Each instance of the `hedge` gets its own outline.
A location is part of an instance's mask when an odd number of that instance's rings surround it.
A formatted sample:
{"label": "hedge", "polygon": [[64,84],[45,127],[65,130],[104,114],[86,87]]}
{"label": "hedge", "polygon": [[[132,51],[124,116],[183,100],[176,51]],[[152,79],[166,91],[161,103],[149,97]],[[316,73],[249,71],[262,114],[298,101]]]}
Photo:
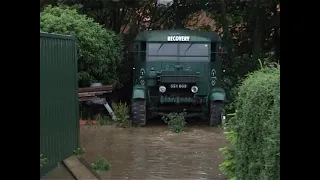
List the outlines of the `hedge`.
{"label": "hedge", "polygon": [[221,150],[227,155],[225,161],[220,167],[223,172],[233,179],[242,180],[276,180],[280,179],[280,67],[272,68],[268,67],[255,72],[249,75],[238,89],[238,95],[236,99],[235,104],[237,111],[235,117],[229,121],[229,130],[233,135],[235,139],[233,143],[233,148],[228,150],[225,148]]}

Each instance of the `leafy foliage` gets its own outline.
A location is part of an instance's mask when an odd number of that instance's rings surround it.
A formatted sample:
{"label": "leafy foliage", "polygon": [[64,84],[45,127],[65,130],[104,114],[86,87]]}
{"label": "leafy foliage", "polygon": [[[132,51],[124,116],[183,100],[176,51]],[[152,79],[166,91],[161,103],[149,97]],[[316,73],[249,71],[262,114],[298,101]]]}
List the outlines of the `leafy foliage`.
{"label": "leafy foliage", "polygon": [[120,102],[118,103],[112,103],[112,106],[114,113],[116,117],[116,125],[121,127],[125,127],[129,126],[129,121],[130,117],[129,113],[129,109],[126,102],[124,103]]}
{"label": "leafy foliage", "polygon": [[[224,156],[224,160],[222,164],[219,165],[219,168],[221,172],[228,176],[230,180],[234,180],[236,179],[235,172],[236,168],[235,155],[235,151],[233,147],[224,147],[219,149],[219,151],[221,151]],[[226,138],[231,144],[233,146],[235,145],[236,139],[237,137],[234,131],[227,131],[226,133],[225,131]]]}
{"label": "leafy foliage", "polygon": [[166,116],[163,116],[162,119],[167,123],[169,128],[172,132],[179,133],[181,132],[183,128],[186,124],[185,120],[186,114],[186,112],[176,113],[178,112],[172,112],[174,113],[170,113]]}
{"label": "leafy foliage", "polygon": [[236,108],[238,111],[234,122],[233,123],[233,128],[237,134],[237,143],[235,144],[236,156],[236,165],[237,179],[257,179],[280,179],[280,67],[278,68],[264,68],[248,76],[239,89],[239,94],[236,101]]}
{"label": "leafy foliage", "polygon": [[40,154],[40,168],[44,166],[46,163],[47,165],[47,158],[44,157],[43,154]]}
{"label": "leafy foliage", "polygon": [[76,9],[65,6],[55,7],[47,6],[40,14],[40,30],[51,33],[55,33],[73,35],[77,36],[78,55],[79,59],[78,61],[79,75],[78,73],[80,85],[85,86],[91,81],[97,81],[102,82],[105,84],[119,84],[117,70],[122,61],[122,50],[123,52],[122,38],[111,31],[107,30],[92,19],[87,17],[86,15],[79,14]]}
{"label": "leafy foliage", "polygon": [[100,157],[100,158],[91,164],[91,167],[93,171],[97,172],[110,170],[111,168],[111,166],[107,160],[101,156]]}
{"label": "leafy foliage", "polygon": [[265,67],[260,70],[250,74],[244,81],[240,87],[235,104],[236,112],[234,118],[230,120],[229,129],[236,134],[236,141],[231,142],[234,146],[232,151],[226,151],[226,149],[221,149],[226,153],[226,158],[224,164],[220,166],[223,171],[232,177],[236,177],[236,179],[271,179],[275,180],[280,179],[280,66],[276,67]]}
{"label": "leafy foliage", "polygon": [[85,153],[85,149],[82,147],[80,147],[76,149],[73,151],[73,154],[77,155],[81,155],[81,154]]}
{"label": "leafy foliage", "polygon": [[101,125],[111,125],[115,122],[108,116],[104,116],[106,115],[97,114],[99,115],[96,115],[94,119],[95,119],[100,122],[98,123]]}

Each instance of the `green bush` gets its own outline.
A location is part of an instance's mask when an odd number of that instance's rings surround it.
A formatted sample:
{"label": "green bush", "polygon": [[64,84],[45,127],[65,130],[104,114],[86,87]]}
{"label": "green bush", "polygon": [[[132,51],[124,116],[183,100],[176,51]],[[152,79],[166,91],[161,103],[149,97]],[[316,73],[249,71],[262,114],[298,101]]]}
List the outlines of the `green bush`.
{"label": "green bush", "polygon": [[91,167],[94,172],[98,172],[110,170],[111,168],[111,167],[110,163],[101,156],[100,157],[100,158],[91,164]]}
{"label": "green bush", "polygon": [[[235,102],[235,107],[237,111],[234,118],[230,119],[228,127],[230,132],[233,132],[236,140],[230,144],[234,144],[233,148],[228,150],[225,148],[221,150],[227,155],[224,164],[220,165],[220,169],[231,178],[241,180],[257,180],[255,179],[275,180],[280,179],[280,67],[267,67],[253,73],[247,77],[239,88],[238,95]],[[229,164],[225,163],[227,160]]]}
{"label": "green bush", "polygon": [[102,26],[97,23],[91,18],[89,18],[85,15],[79,14],[76,9],[65,6],[55,7],[47,6],[40,14],[40,30],[45,32],[54,33],[73,35],[77,36],[78,58],[78,72],[80,86],[87,86],[90,81],[97,81],[102,82],[105,84],[117,84],[119,83],[117,71],[122,62],[123,56],[123,45],[122,38],[116,35],[114,32],[107,30]]}
{"label": "green bush", "polygon": [[126,103],[118,102],[120,103],[112,103],[112,107],[114,112],[114,114],[116,117],[116,125],[122,127],[128,127],[129,125],[129,121],[130,117],[129,113],[129,109]]}
{"label": "green bush", "polygon": [[[234,180],[236,179],[235,174],[236,167],[235,158],[235,151],[233,147],[223,147],[225,148],[220,148],[219,151],[221,151],[224,156],[224,160],[222,164],[219,165],[219,168],[222,173],[229,177],[229,180]],[[233,146],[235,145],[236,139],[237,137],[234,131],[227,131],[226,133],[225,131],[226,138],[231,144]]]}
{"label": "green bush", "polygon": [[99,115],[96,115],[94,119],[100,122],[98,123],[101,125],[111,125],[115,122],[108,116],[103,115],[97,114]]}
{"label": "green bush", "polygon": [[169,128],[172,132],[179,133],[181,132],[183,128],[186,124],[185,120],[187,119],[185,118],[187,113],[185,112],[178,113],[174,112],[173,113],[169,113],[167,116],[163,116],[162,119],[163,119],[165,123],[167,123]]}
{"label": "green bush", "polygon": [[75,155],[81,155],[85,153],[85,149],[82,147],[80,147],[76,149],[73,151],[74,156]]}
{"label": "green bush", "polygon": [[40,168],[44,166],[46,163],[47,165],[47,158],[44,157],[43,154],[40,154]]}

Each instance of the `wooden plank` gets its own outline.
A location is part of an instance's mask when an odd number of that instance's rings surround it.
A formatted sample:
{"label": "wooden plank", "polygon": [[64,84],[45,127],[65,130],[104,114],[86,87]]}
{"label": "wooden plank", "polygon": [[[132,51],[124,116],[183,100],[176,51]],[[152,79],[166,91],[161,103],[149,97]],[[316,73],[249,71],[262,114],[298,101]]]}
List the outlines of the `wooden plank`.
{"label": "wooden plank", "polygon": [[76,178],[78,180],[99,180],[95,177],[96,176],[92,174],[90,170],[85,167],[79,160],[76,156],[71,156],[69,157],[63,161],[66,166]]}
{"label": "wooden plank", "polygon": [[102,98],[96,97],[82,97],[80,98],[79,99],[80,103],[82,101],[87,101],[92,100],[90,101],[94,100],[98,100]]}
{"label": "wooden plank", "polygon": [[79,161],[86,167],[88,168],[86,169],[89,169],[94,176],[95,174],[95,177],[99,179],[100,180],[101,180],[101,179],[100,175],[96,172],[92,170],[90,163],[83,157],[81,156],[82,157],[78,157]]}
{"label": "wooden plank", "polygon": [[104,94],[109,92],[105,91],[99,91],[97,92],[90,92],[82,93],[78,93],[78,96],[81,97],[96,96],[98,94]]}
{"label": "wooden plank", "polygon": [[104,86],[99,86],[91,87],[79,88],[78,91],[79,93],[86,92],[92,92],[101,91],[105,91],[112,92],[113,88],[112,85],[106,85]]}

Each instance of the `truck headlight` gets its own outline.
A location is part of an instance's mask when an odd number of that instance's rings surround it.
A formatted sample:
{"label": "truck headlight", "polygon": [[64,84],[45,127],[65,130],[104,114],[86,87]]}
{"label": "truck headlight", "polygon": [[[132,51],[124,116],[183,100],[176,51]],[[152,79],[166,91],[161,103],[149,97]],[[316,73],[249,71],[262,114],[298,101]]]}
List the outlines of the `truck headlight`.
{"label": "truck headlight", "polygon": [[159,92],[164,93],[166,91],[166,87],[164,86],[160,86],[159,88]]}
{"label": "truck headlight", "polygon": [[198,87],[196,86],[192,86],[191,88],[191,92],[196,93],[198,92]]}

